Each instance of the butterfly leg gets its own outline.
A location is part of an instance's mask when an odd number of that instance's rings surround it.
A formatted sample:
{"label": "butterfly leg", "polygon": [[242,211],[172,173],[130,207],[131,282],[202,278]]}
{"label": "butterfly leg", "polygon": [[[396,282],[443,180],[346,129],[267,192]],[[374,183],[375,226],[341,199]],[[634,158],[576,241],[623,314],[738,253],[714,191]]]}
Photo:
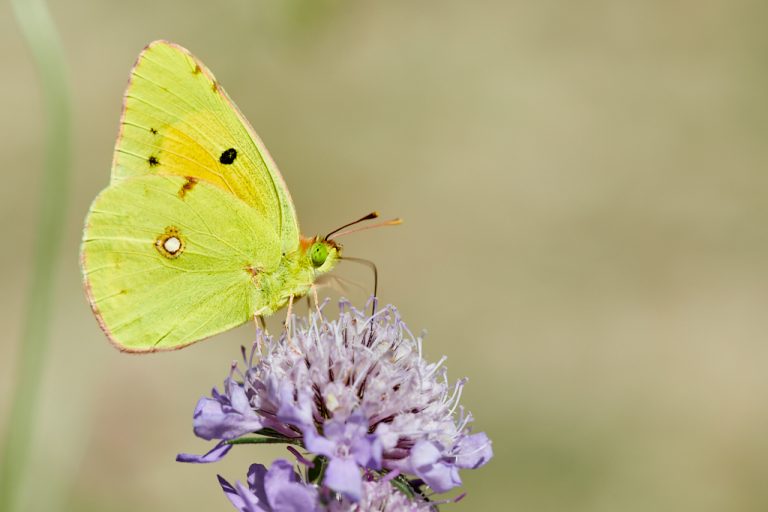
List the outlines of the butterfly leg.
{"label": "butterfly leg", "polygon": [[290,294],[288,301],[287,311],[286,315],[285,324],[285,329],[289,331],[289,335],[290,333],[291,321],[294,296]]}
{"label": "butterfly leg", "polygon": [[256,327],[257,330],[260,330],[265,333],[267,332],[267,328],[265,320],[263,315],[259,314],[254,314],[254,323]]}
{"label": "butterfly leg", "polygon": [[322,312],[321,312],[319,300],[317,290],[317,286],[313,283],[310,287],[314,299],[315,307],[319,316],[322,317]]}
{"label": "butterfly leg", "polygon": [[290,295],[289,297],[286,318],[284,326],[286,331],[286,339],[288,344],[292,351],[298,354],[302,354],[300,351],[293,342],[292,337],[292,329],[293,323],[292,312],[294,299],[294,295]]}

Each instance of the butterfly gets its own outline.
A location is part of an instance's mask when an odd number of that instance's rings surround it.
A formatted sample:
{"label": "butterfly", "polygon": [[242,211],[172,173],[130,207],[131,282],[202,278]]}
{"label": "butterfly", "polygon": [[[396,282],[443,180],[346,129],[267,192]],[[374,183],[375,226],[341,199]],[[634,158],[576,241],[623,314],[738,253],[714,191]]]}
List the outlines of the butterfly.
{"label": "butterfly", "polygon": [[[80,256],[86,294],[102,330],[118,349],[130,352],[149,352],[181,348],[259,317],[269,315],[309,292],[319,277],[331,271],[341,259],[341,246],[329,236],[302,237],[300,233],[295,209],[285,182],[261,140],[213,75],[199,60],[183,47],[163,40],[150,43],[140,54],[132,70],[124,98],[122,115],[112,163],[110,185],[94,199],[86,219]],[[376,218],[375,212],[359,220]]]}

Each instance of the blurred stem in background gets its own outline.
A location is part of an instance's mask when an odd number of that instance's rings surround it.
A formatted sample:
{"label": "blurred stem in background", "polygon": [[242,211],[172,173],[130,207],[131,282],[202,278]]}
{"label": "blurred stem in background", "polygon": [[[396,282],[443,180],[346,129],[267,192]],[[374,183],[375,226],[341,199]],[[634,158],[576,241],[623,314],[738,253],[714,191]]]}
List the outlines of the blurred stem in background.
{"label": "blurred stem in background", "polygon": [[62,237],[68,191],[71,149],[70,118],[70,96],[64,55],[54,23],[44,0],[12,0],[14,14],[35,61],[39,74],[46,118],[44,171],[41,186],[37,235],[33,267],[19,349],[19,360],[16,370],[14,395],[8,420],[0,472],[0,511],[10,511],[18,506],[18,494],[22,486],[33,433],[33,421],[36,411],[50,330],[55,268]]}

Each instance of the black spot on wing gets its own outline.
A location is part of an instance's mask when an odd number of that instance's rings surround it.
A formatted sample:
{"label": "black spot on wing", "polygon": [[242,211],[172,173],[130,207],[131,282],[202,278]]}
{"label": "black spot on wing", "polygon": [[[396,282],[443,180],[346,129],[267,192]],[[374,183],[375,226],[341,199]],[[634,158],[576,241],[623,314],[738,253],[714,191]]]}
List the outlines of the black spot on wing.
{"label": "black spot on wing", "polygon": [[154,167],[158,165],[159,165],[159,160],[153,155],[152,155],[148,158],[148,162],[150,166],[150,167]]}
{"label": "black spot on wing", "polygon": [[150,130],[151,134],[156,135],[157,135],[158,132],[156,128],[151,127]]}
{"label": "black spot on wing", "polygon": [[237,152],[235,148],[230,148],[221,153],[219,161],[223,164],[228,165],[232,164],[235,160],[237,156]]}

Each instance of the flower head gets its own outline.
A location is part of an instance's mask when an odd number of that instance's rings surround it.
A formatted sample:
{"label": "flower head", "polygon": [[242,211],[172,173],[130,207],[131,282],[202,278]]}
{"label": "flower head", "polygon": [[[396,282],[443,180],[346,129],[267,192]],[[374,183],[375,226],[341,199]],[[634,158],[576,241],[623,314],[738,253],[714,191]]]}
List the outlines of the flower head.
{"label": "flower head", "polygon": [[[387,306],[371,317],[343,302],[340,317],[332,321],[316,313],[301,322],[293,318],[293,327],[278,340],[260,331],[249,355],[243,350],[243,366],[234,366],[221,394],[215,390],[210,398],[201,398],[194,416],[195,433],[206,440],[219,439],[228,447],[240,437],[252,432],[296,445],[323,459],[322,481],[317,484],[336,493],[336,500],[348,500],[354,503],[366,499],[369,484],[388,472],[413,476],[439,493],[461,485],[459,470],[481,467],[492,457],[491,443],[485,434],[472,434],[469,427],[472,417],[458,405],[465,379],[450,383],[443,359],[434,364],[422,358],[422,339],[412,335],[393,306]],[[184,461],[210,461],[227,454],[223,448],[196,460],[190,455],[179,456]],[[229,486],[239,496],[239,488]]]}

